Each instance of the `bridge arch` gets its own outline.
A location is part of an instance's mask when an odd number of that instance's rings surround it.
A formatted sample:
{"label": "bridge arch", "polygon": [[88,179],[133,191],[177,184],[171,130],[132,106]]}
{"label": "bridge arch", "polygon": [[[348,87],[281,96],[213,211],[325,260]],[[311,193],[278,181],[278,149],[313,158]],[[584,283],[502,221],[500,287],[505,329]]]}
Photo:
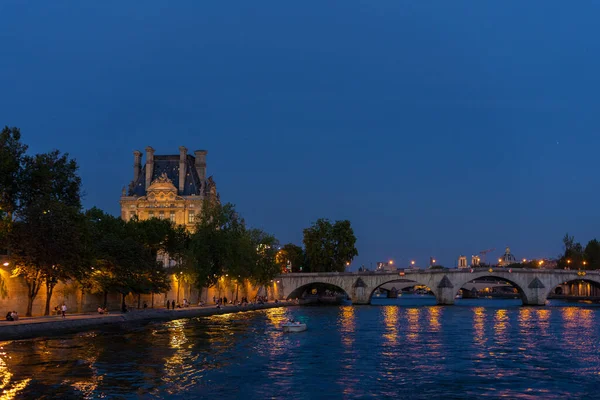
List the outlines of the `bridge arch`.
{"label": "bridge arch", "polygon": [[320,289],[329,287],[333,290],[337,290],[342,293],[348,298],[350,297],[348,291],[342,287],[338,285],[328,282],[324,281],[316,281],[307,283],[300,286],[292,290],[285,299],[293,299],[300,298],[313,288]]}
{"label": "bridge arch", "polygon": [[513,287],[516,289],[519,296],[522,301],[523,305],[530,304],[530,300],[527,296],[526,287],[525,282],[517,282],[520,280],[511,277],[507,277],[508,273],[503,271],[500,273],[487,272],[481,273],[474,273],[472,277],[468,280],[463,280],[460,284],[455,286],[458,288],[454,294],[455,297],[459,292],[469,285],[467,284],[478,279],[490,278],[509,283]]}
{"label": "bridge arch", "polygon": [[[576,293],[555,293],[558,288],[562,289],[562,285],[567,285],[576,283],[587,284],[591,284],[600,294],[600,277],[596,275],[587,274],[579,276],[579,275],[575,278],[574,276],[566,278],[562,281],[556,285],[550,285],[547,292],[546,297],[554,294],[563,295],[570,295],[586,297],[591,297],[592,293],[587,292],[585,287],[583,293],[580,285],[576,287]],[[571,292],[573,290],[570,286],[567,291]]]}
{"label": "bridge arch", "polygon": [[[377,290],[383,286],[392,283],[399,283],[401,284],[408,283],[412,285],[403,287],[407,287],[420,285],[428,287],[435,296],[436,296],[435,288],[433,288],[426,284],[419,281],[407,278],[400,277],[396,279],[387,280],[379,284],[375,287],[371,289],[368,299],[369,305],[371,301],[376,290]],[[400,291],[403,289],[398,289],[398,287],[395,288]]]}

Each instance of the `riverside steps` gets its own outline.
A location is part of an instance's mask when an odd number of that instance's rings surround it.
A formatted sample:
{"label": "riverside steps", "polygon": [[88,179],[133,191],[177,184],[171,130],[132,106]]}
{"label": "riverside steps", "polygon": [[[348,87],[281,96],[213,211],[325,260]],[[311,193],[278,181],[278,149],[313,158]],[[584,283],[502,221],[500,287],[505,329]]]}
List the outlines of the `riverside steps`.
{"label": "riverside steps", "polygon": [[131,324],[173,320],[185,318],[202,317],[261,310],[296,305],[295,301],[281,301],[277,303],[272,302],[263,304],[249,305],[244,307],[228,305],[219,309],[214,306],[193,306],[174,310],[160,309],[153,309],[135,310],[125,313],[118,312],[106,314],[96,314],[92,313],[80,314],[69,314],[64,318],[59,315],[55,316],[29,317],[21,318],[17,321],[0,321],[0,341],[26,339],[61,334],[81,332],[105,326],[127,325]]}

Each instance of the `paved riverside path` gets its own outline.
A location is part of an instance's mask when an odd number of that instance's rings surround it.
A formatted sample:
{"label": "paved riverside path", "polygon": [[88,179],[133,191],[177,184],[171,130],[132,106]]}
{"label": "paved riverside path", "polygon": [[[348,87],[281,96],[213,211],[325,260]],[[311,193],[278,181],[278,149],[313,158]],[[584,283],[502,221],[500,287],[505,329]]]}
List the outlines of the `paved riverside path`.
{"label": "paved riverside path", "polygon": [[25,339],[56,334],[80,332],[96,328],[105,325],[114,325],[141,322],[160,321],[243,312],[295,305],[295,303],[283,301],[277,303],[271,302],[264,304],[249,305],[244,307],[228,305],[219,309],[214,305],[204,306],[192,306],[184,308],[171,310],[160,308],[134,309],[127,313],[113,312],[106,314],[91,313],[71,314],[67,313],[66,319],[59,315],[20,318],[16,321],[0,320],[0,341],[5,340]]}

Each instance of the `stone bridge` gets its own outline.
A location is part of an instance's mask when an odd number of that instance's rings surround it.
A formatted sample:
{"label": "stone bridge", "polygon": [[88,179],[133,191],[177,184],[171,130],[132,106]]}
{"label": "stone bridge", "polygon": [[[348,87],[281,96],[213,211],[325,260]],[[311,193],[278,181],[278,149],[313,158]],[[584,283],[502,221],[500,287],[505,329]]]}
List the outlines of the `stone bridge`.
{"label": "stone bridge", "polygon": [[316,283],[321,283],[333,285],[344,290],[354,304],[370,304],[373,293],[378,287],[390,282],[404,282],[409,281],[429,287],[435,296],[438,304],[443,305],[453,305],[457,293],[470,281],[480,278],[491,278],[507,281],[517,289],[524,305],[544,305],[549,294],[559,285],[571,281],[585,281],[600,286],[600,271],[552,270],[533,269],[478,268],[472,269],[417,270],[392,273],[360,272],[328,273],[293,273],[280,275],[277,279],[276,291],[283,299],[300,297],[309,286]]}

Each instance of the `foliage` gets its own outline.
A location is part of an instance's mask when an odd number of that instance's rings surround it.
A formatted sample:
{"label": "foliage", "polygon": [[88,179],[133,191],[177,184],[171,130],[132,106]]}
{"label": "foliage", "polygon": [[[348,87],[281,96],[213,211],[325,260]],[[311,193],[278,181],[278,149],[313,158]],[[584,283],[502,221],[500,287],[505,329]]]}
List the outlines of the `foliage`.
{"label": "foliage", "polygon": [[428,268],[430,269],[437,270],[442,270],[446,268],[442,265],[434,265]]}
{"label": "foliage", "polygon": [[23,168],[20,179],[19,198],[16,215],[10,234],[10,243],[11,259],[16,267],[13,274],[22,276],[27,283],[29,301],[26,315],[31,315],[31,307],[41,285],[45,284],[47,293],[46,300],[45,315],[49,315],[49,306],[53,288],[58,282],[80,277],[89,259],[88,254],[89,250],[84,221],[80,212],[80,189],[81,181],[77,173],[77,164],[65,154],[61,155],[57,150],[53,152],[24,157]]}
{"label": "foliage", "polygon": [[304,237],[303,241],[306,253],[307,272],[343,272],[347,266],[358,253],[355,245],[356,239],[349,220],[336,221],[333,225],[328,219],[318,219],[312,226],[304,230]]}
{"label": "foliage", "polygon": [[282,272],[287,272],[287,268],[288,262],[291,266],[292,270],[291,272],[302,272],[305,261],[305,255],[303,249],[299,246],[292,243],[287,243],[289,244],[284,245],[281,249],[277,254],[277,262]]}

